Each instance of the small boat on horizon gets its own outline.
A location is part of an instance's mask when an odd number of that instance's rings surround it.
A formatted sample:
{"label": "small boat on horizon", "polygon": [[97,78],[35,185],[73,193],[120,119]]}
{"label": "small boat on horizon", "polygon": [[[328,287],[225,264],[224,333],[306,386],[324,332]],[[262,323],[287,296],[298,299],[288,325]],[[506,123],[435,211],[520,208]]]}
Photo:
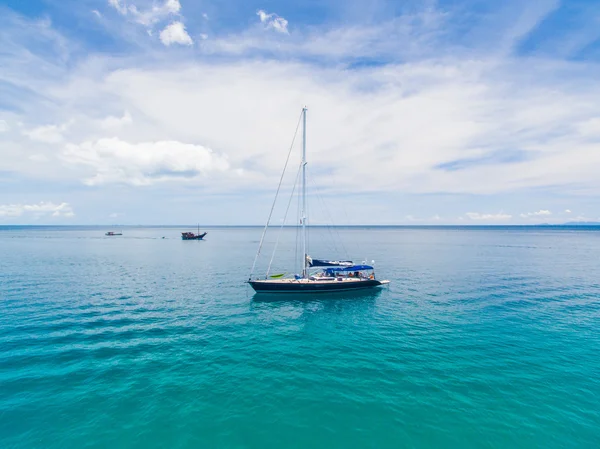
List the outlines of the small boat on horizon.
{"label": "small boat on horizon", "polygon": [[120,236],[123,234],[120,232],[114,232],[110,231],[105,233],[106,236]]}
{"label": "small boat on horizon", "polygon": [[203,240],[203,239],[207,234],[207,232],[200,234],[199,228],[199,224],[198,227],[197,234],[196,234],[192,232],[182,232],[182,240]]}
{"label": "small boat on horizon", "polygon": [[[328,293],[352,291],[377,287],[389,284],[388,280],[376,280],[374,267],[365,263],[357,264],[349,260],[334,260],[312,259],[308,252],[306,188],[306,108],[302,108],[301,119],[303,123],[302,132],[302,159],[296,179],[301,178],[300,197],[301,212],[299,218],[302,248],[301,253],[301,258],[302,273],[287,277],[285,273],[270,275],[271,262],[263,279],[251,278],[264,241],[265,234],[271,219],[270,214],[262,235],[248,282],[257,293]],[[277,199],[276,195],[273,208]],[[293,195],[296,186],[294,184]]]}

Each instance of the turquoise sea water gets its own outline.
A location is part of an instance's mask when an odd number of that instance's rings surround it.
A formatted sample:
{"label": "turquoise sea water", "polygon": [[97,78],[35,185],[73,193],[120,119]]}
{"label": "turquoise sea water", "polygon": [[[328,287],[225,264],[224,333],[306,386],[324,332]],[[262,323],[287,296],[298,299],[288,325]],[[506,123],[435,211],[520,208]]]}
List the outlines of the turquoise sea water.
{"label": "turquoise sea water", "polygon": [[[0,448],[476,448],[600,448],[600,230],[537,228],[460,229],[376,228],[316,230],[311,242],[313,257],[346,256],[344,249],[356,260],[375,259],[379,277],[392,280],[390,287],[373,294],[258,299],[245,284],[260,236],[260,228],[211,228],[205,242],[179,241],[179,228],[123,228],[123,237],[104,238],[105,228],[21,228],[0,228]],[[283,272],[294,253],[294,233],[285,229],[280,249],[284,262],[274,264],[275,272]]]}

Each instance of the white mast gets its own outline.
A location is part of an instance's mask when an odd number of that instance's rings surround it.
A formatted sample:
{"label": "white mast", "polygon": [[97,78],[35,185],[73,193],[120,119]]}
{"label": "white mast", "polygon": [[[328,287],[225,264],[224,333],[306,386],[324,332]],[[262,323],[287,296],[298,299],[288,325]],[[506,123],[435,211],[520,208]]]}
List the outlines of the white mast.
{"label": "white mast", "polygon": [[306,135],[306,116],[307,108],[303,107],[303,135],[302,158],[302,212],[301,216],[303,241],[303,265],[302,277],[307,278],[307,250],[306,217],[307,213],[306,206]]}

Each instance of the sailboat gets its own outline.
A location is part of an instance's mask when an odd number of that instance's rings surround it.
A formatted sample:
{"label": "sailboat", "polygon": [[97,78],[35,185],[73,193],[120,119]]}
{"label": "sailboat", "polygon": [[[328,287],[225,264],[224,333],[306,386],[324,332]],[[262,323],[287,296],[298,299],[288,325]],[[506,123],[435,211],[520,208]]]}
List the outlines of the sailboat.
{"label": "sailboat", "polygon": [[280,274],[271,276],[267,275],[262,279],[252,279],[252,275],[263,244],[266,231],[269,226],[270,214],[262,235],[248,282],[257,293],[307,293],[351,291],[374,288],[389,284],[389,280],[378,280],[375,276],[375,271],[373,265],[359,264],[346,260],[313,259],[308,255],[306,187],[306,118],[307,108],[303,107],[301,116],[302,124],[301,198],[301,220],[300,218],[302,241],[302,272],[290,277]]}

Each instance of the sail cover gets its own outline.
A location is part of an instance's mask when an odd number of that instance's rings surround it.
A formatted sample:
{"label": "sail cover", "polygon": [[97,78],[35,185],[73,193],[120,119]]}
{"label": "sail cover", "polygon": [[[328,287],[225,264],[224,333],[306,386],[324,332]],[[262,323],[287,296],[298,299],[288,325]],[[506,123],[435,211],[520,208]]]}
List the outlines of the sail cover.
{"label": "sail cover", "polygon": [[325,270],[328,271],[332,271],[330,272],[337,271],[335,272],[346,271],[356,271],[369,270],[373,270],[374,268],[373,266],[365,265],[353,265],[349,266],[346,266],[330,267]]}
{"label": "sail cover", "polygon": [[345,266],[349,266],[353,265],[353,261],[337,261],[317,259],[314,259],[307,255],[307,260],[310,267],[324,267]]}

